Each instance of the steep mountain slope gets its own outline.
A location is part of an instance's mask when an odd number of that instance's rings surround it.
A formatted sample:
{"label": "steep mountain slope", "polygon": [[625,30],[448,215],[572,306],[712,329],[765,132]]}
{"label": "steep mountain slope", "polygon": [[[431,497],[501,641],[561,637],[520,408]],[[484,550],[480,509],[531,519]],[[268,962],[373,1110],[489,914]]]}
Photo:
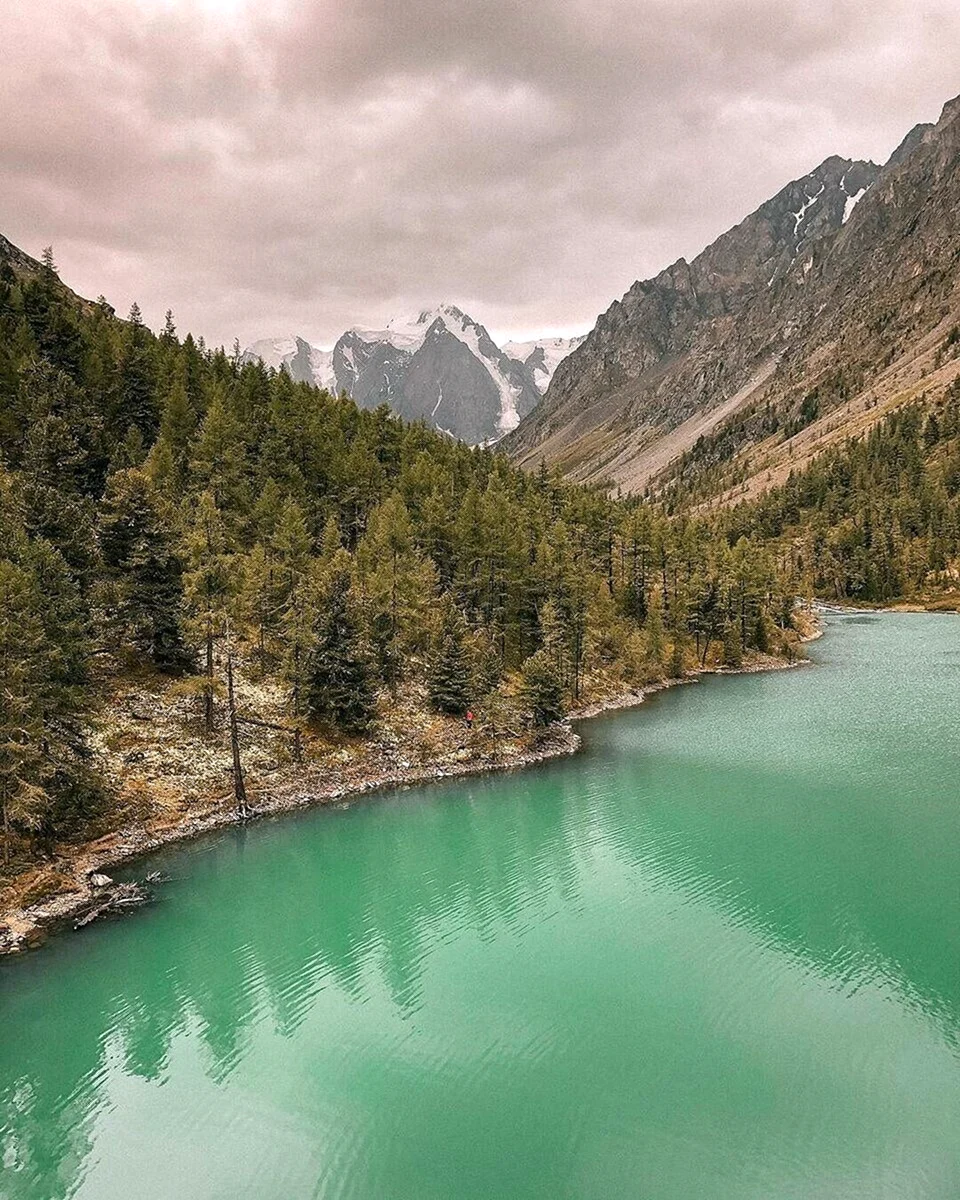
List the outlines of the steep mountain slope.
{"label": "steep mountain slope", "polygon": [[[539,411],[511,438],[510,447],[522,462],[534,463],[545,457],[581,478],[594,479],[609,475],[619,481],[638,451],[690,417],[724,404],[755,376],[764,374],[776,349],[775,331],[757,318],[756,307],[769,312],[775,295],[804,283],[803,267],[808,251],[826,233],[839,230],[878,175],[875,165],[832,157],[807,176],[792,183],[689,263],[682,258],[652,280],[638,282],[603,314],[582,345],[559,366]],[[757,328],[745,337],[744,316]]]}
{"label": "steep mountain slope", "polygon": [[13,270],[36,274],[40,272],[41,264],[12,243],[0,233],[0,260],[8,262]]}
{"label": "steep mountain slope", "polygon": [[[958,299],[956,291],[960,238],[955,219],[960,197],[958,100],[947,105],[938,124],[913,129],[885,166],[833,158],[785,189],[688,264],[682,259],[651,281],[637,283],[602,316],[585,342],[560,365],[540,407],[506,443],[522,464],[533,467],[542,459],[559,464],[572,477],[639,489],[685,450],[689,470],[696,445],[712,466],[774,436],[782,442],[803,427],[863,394],[858,407],[879,401],[866,393],[887,371],[884,398],[889,399],[908,378],[889,379],[890,365],[928,355],[930,363],[918,363],[915,374],[933,367],[938,341],[950,327]],[[939,387],[952,377],[945,368]]]}
{"label": "steep mountain slope", "polygon": [[350,395],[363,408],[373,408],[384,402],[407,419],[421,419],[471,444],[494,441],[513,428],[537,404],[553,370],[571,343],[565,339],[547,339],[542,343],[524,344],[529,365],[496,345],[485,328],[453,305],[443,304],[406,320],[392,320],[384,330],[349,329],[338,339],[332,351],[321,351],[299,338],[257,341],[245,352],[247,361],[257,358],[277,370],[284,364],[294,379]]}

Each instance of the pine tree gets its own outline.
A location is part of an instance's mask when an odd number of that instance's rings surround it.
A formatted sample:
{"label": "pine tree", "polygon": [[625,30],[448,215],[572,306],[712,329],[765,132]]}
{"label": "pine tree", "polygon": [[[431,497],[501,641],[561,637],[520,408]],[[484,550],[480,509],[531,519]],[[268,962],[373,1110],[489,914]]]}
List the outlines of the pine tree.
{"label": "pine tree", "polygon": [[214,387],[212,397],[194,446],[191,466],[193,474],[202,487],[211,491],[217,504],[223,511],[227,526],[234,529],[249,510],[249,494],[245,476],[246,464],[246,445],[243,430],[226,389],[219,384]]}
{"label": "pine tree", "polygon": [[269,543],[277,561],[278,599],[282,607],[288,604],[293,592],[302,580],[309,565],[312,547],[306,520],[300,507],[293,499],[288,499],[281,506],[275,529]]}
{"label": "pine tree", "polygon": [[173,380],[164,398],[160,423],[161,436],[170,449],[179,479],[185,482],[189,450],[196,431],[197,418],[188,396],[185,383],[182,374]]}
{"label": "pine tree", "polygon": [[686,673],[686,648],[687,640],[686,635],[678,631],[673,633],[673,640],[668,669],[669,677],[675,679],[681,679]]}
{"label": "pine tree", "polygon": [[118,394],[113,418],[118,428],[123,431],[135,430],[141,440],[142,450],[138,460],[129,463],[130,454],[126,455],[129,465],[139,465],[156,435],[159,416],[156,395],[156,367],[151,336],[143,324],[138,304],[134,303],[130,310],[129,323],[124,332],[123,349],[118,368]]}
{"label": "pine tree", "polygon": [[659,591],[655,589],[651,596],[644,628],[647,646],[647,653],[652,664],[657,668],[662,667],[665,649],[665,642],[661,600]]}
{"label": "pine tree", "polygon": [[368,626],[380,677],[393,691],[401,676],[404,663],[412,652],[425,646],[427,630],[426,611],[435,589],[435,573],[416,548],[410,516],[402,497],[395,492],[371,514],[369,527],[357,550],[357,562],[366,605]]}
{"label": "pine tree", "polygon": [[275,565],[271,556],[259,541],[243,559],[241,570],[240,606],[244,619],[253,629],[260,662],[260,670],[265,674],[271,655],[269,647],[280,623],[282,607],[279,599]]}
{"label": "pine tree", "polygon": [[428,678],[428,692],[432,706],[441,713],[453,716],[464,716],[469,705],[470,681],[469,663],[464,643],[466,627],[463,617],[447,594],[443,599],[440,627],[436,645],[430,663]]}
{"label": "pine tree", "polygon": [[181,565],[174,552],[172,535],[163,525],[148,477],[141,471],[129,469],[112,474],[101,507],[99,537],[103,562],[116,584],[117,619],[125,635],[133,646],[164,673],[179,674],[192,668],[193,659],[185,643],[182,628],[184,604]]}
{"label": "pine tree", "polygon": [[609,666],[615,662],[622,652],[625,636],[623,624],[618,617],[616,604],[606,579],[600,581],[587,609],[587,655],[589,664],[599,667]]}
{"label": "pine tree", "polygon": [[350,597],[350,577],[346,570],[338,569],[333,574],[319,608],[319,614],[315,629],[315,643],[310,658],[307,686],[307,702],[310,713],[317,720],[352,735],[361,734],[367,730],[375,714],[375,700],[367,661],[362,647]]}
{"label": "pine tree", "polygon": [[0,471],[0,804],[5,831],[4,855],[9,854],[11,833],[47,836],[72,829],[92,815],[102,799],[90,769],[79,718],[83,706],[89,626],[78,589],[62,556],[47,541],[29,538],[14,497]]}
{"label": "pine tree", "polygon": [[24,372],[21,393],[29,411],[27,431],[22,451],[21,474],[27,528],[32,535],[42,537],[58,548],[79,578],[88,581],[94,569],[95,549],[93,534],[94,506],[89,496],[99,490],[101,465],[93,443],[92,418],[81,400],[79,391],[64,373],[42,362]]}
{"label": "pine tree", "polygon": [[314,574],[302,576],[295,587],[283,609],[280,621],[280,638],[283,649],[282,662],[283,675],[291,686],[292,713],[298,718],[304,710],[304,697],[307,690],[311,665],[311,651],[315,644],[317,619],[317,603],[323,589]]}
{"label": "pine tree", "polygon": [[739,624],[735,621],[728,621],[724,627],[723,636],[723,657],[724,665],[731,668],[738,669],[743,665],[743,650],[740,635]]}

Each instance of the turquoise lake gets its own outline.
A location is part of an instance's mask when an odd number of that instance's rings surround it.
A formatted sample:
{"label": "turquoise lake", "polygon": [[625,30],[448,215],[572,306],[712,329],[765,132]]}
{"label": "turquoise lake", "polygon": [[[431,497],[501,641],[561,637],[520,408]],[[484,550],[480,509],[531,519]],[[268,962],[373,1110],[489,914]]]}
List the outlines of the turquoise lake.
{"label": "turquoise lake", "polygon": [[960,1198],[960,618],[942,615],[833,616],[808,668],[714,679],[662,693],[636,709],[583,723],[584,752],[537,768],[391,793],[338,809],[315,809],[171,848],[134,868],[168,872],[159,903],[128,918],[53,939],[41,952],[0,963],[0,1195],[5,1200],[393,1200],[635,1197],[641,1200],[953,1200]]}

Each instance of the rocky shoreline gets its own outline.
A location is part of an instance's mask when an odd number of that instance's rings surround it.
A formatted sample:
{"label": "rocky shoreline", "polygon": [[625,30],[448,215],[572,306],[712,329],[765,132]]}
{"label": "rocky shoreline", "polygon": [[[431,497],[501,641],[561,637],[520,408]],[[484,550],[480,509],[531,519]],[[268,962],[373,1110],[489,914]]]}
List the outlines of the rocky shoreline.
{"label": "rocky shoreline", "polygon": [[[150,831],[141,826],[124,829],[81,847],[49,865],[70,879],[71,888],[47,900],[0,913],[0,956],[40,946],[49,933],[83,921],[88,911],[99,906],[109,913],[111,890],[122,888],[107,876],[108,870],[174,843],[241,823],[233,807],[187,816],[182,822],[159,831]],[[390,788],[399,788],[489,771],[521,769],[552,758],[575,753],[581,740],[566,722],[549,729],[530,746],[495,757],[483,751],[455,764],[388,767],[344,787],[339,781],[322,780],[316,770],[308,767],[296,781],[282,783],[276,790],[262,797],[247,817],[248,821],[310,806],[336,803]]]}
{"label": "rocky shoreline", "polygon": [[[765,656],[738,668],[712,668],[617,693],[574,709],[564,722],[551,727],[525,745],[512,744],[496,754],[479,747],[456,763],[389,764],[358,777],[343,778],[316,764],[303,769],[260,797],[247,819],[276,815],[310,806],[337,803],[384,790],[493,771],[517,770],[578,751],[582,740],[569,723],[639,705],[650,696],[668,688],[694,682],[706,674],[741,674],[784,669],[803,664]],[[48,866],[65,880],[60,893],[31,904],[0,912],[0,956],[39,947],[52,931],[89,924],[91,916],[126,910],[111,903],[115,897],[126,901],[128,885],[115,883],[106,872],[167,845],[241,823],[233,807],[219,807],[207,812],[187,814],[183,820],[157,831],[140,825],[122,829],[62,855]],[[149,901],[149,890],[144,888],[141,902]]]}

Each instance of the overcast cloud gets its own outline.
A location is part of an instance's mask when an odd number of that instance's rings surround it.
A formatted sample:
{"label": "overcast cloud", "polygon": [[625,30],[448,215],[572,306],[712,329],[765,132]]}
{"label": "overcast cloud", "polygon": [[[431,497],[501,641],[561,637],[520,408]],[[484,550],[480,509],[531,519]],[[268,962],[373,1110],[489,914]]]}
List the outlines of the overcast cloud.
{"label": "overcast cloud", "polygon": [[351,324],[371,325],[439,299],[457,302],[499,335],[585,327],[635,280],[652,274],[682,254],[689,257],[779,189],[832,153],[883,160],[913,123],[936,119],[943,102],[960,91],[960,4],[947,0],[459,0],[8,0],[0,8],[0,231],[33,255],[52,242],[63,279],[86,296],[102,293],[122,312],[136,297],[155,328],[170,306],[179,325],[218,343],[296,332],[325,345]]}

